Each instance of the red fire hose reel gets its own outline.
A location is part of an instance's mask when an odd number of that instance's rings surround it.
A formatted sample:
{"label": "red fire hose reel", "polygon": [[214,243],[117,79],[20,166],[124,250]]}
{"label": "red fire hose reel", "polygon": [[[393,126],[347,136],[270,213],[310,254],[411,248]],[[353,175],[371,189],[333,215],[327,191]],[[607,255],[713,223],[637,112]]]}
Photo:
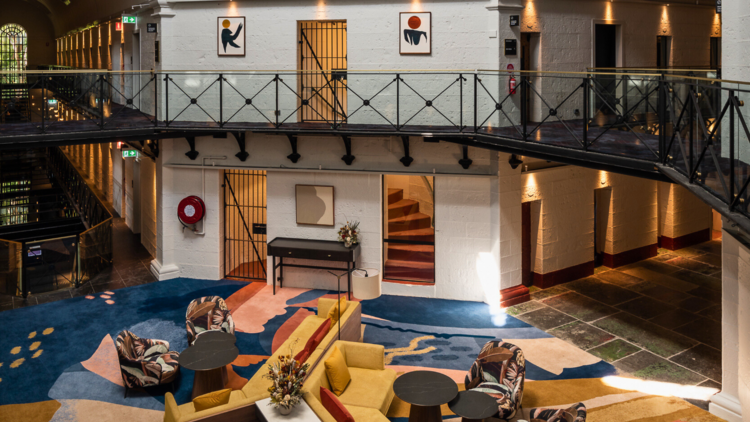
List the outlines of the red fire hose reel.
{"label": "red fire hose reel", "polygon": [[201,198],[197,196],[188,196],[180,201],[178,208],[178,217],[181,223],[186,226],[195,224],[202,220],[205,216],[206,212],[205,204]]}

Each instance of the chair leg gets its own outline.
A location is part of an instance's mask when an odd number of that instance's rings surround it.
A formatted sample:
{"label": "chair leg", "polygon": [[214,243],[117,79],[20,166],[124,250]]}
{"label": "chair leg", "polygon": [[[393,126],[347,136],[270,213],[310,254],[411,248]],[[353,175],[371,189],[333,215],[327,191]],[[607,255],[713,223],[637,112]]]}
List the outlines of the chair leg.
{"label": "chair leg", "polygon": [[124,397],[127,398],[128,390],[127,384],[125,387],[125,392]]}

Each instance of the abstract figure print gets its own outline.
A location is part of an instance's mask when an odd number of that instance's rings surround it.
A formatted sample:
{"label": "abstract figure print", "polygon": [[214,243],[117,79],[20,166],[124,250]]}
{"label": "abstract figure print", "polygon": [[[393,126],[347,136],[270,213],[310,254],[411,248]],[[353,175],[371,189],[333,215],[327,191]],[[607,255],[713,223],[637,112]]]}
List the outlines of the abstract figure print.
{"label": "abstract figure print", "polygon": [[400,13],[400,54],[430,54],[432,45],[431,22],[431,12],[420,12],[416,13]]}
{"label": "abstract figure print", "polygon": [[245,56],[245,31],[245,17],[218,17],[218,38],[217,43],[219,56]]}

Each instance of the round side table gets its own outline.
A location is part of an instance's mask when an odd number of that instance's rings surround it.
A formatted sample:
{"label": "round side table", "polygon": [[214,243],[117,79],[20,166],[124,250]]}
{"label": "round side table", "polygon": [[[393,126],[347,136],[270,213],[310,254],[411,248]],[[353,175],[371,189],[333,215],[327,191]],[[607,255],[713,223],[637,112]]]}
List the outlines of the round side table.
{"label": "round side table", "polygon": [[414,371],[402,375],[395,381],[393,387],[395,395],[405,402],[411,403],[409,422],[442,422],[442,417],[440,406],[449,402],[455,398],[458,393],[458,386],[450,377],[436,372],[426,371]]}
{"label": "round side table", "polygon": [[192,393],[192,398],[211,392],[224,389],[228,381],[226,366],[234,361],[239,356],[239,351],[235,344],[236,338],[232,334],[216,331],[199,335],[194,344],[182,352],[180,356],[180,365],[184,368],[195,371]]}
{"label": "round side table", "polygon": [[498,413],[498,406],[496,400],[487,394],[481,392],[468,390],[470,391],[461,391],[449,404],[449,408],[457,415],[462,417],[462,422],[478,422],[491,417]]}

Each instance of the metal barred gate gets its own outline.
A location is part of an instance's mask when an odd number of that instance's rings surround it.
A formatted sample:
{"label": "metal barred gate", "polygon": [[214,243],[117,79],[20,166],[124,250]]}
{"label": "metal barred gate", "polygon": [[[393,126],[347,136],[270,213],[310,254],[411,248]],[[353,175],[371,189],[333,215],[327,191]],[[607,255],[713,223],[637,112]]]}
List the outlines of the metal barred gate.
{"label": "metal barred gate", "polygon": [[224,175],[224,257],[225,277],[236,279],[251,280],[255,279],[266,280],[267,239],[266,234],[266,172],[249,170],[225,170]]}

